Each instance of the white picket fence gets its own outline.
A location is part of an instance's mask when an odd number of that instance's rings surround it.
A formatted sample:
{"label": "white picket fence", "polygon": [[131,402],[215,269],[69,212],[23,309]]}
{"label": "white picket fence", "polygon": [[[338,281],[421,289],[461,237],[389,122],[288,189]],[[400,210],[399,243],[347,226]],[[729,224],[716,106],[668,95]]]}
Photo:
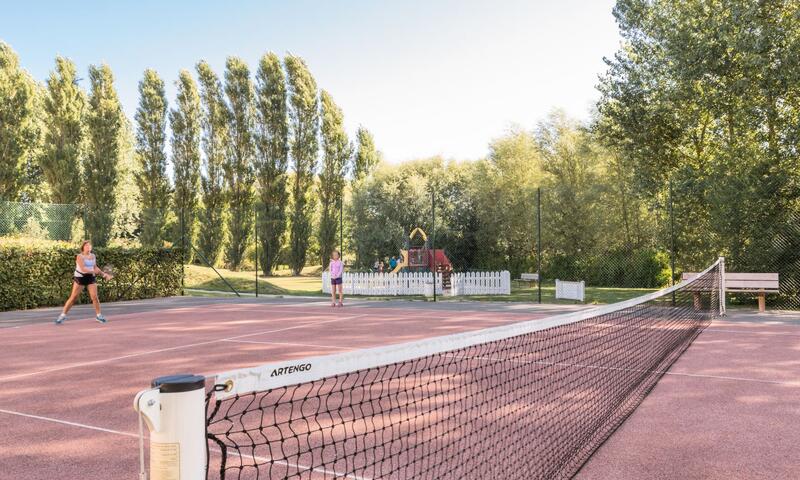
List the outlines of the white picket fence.
{"label": "white picket fence", "polygon": [[568,299],[577,300],[583,302],[585,297],[585,281],[576,282],[556,280],[556,293],[555,295],[556,299]]}
{"label": "white picket fence", "polygon": [[451,275],[451,294],[455,296],[470,295],[509,295],[511,292],[511,280],[509,271],[497,271],[495,272],[477,272],[455,273]]}
{"label": "white picket fence", "polygon": [[[345,294],[384,296],[419,295],[432,295],[433,274],[429,273],[417,272],[402,272],[397,274],[385,273],[354,273],[344,272],[343,277],[343,285]],[[451,289],[446,292],[442,290],[442,274],[436,275],[436,291],[438,295],[446,294],[451,295],[497,295],[510,294],[510,274],[507,270],[499,272],[480,272],[458,273],[451,275]],[[323,272],[322,279],[322,291],[329,294],[331,289],[329,272]]]}

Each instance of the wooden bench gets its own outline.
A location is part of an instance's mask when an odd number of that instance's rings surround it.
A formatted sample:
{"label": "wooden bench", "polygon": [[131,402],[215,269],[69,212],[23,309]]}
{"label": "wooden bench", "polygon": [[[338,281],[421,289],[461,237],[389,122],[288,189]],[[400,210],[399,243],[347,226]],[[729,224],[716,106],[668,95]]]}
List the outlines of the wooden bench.
{"label": "wooden bench", "polygon": [[[765,312],[765,297],[767,293],[779,293],[779,273],[739,273],[725,272],[725,292],[756,293],[758,296],[758,304],[759,312]],[[687,280],[696,277],[698,273],[687,272],[682,273],[682,280]]]}
{"label": "wooden bench", "polygon": [[523,282],[527,283],[529,287],[534,283],[538,283],[539,279],[539,273],[521,273],[520,278],[513,280],[519,283]]}

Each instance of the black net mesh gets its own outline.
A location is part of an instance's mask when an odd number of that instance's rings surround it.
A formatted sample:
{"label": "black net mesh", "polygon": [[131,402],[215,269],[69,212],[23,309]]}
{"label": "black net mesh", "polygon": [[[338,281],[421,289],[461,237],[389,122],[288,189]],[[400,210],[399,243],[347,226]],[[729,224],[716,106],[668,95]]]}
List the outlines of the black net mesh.
{"label": "black net mesh", "polygon": [[719,311],[719,273],[717,265],[696,280],[674,292],[590,318],[534,332],[374,368],[355,371],[302,384],[217,400],[209,393],[208,435],[210,448],[209,477],[231,479],[385,478],[390,479],[542,479],[572,477],[592,454],[642,401],[648,392]]}

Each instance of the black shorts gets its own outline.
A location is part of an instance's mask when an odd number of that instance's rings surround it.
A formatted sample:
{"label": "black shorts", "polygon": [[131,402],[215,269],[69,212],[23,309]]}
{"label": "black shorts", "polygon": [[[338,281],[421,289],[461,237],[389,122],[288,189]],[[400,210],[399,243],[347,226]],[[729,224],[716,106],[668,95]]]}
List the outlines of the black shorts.
{"label": "black shorts", "polygon": [[73,277],[75,283],[82,286],[86,286],[97,283],[96,282],[96,276],[94,275],[89,274],[85,274],[81,277]]}
{"label": "black shorts", "polygon": [[342,281],[343,281],[342,277],[337,277],[339,278],[332,278],[331,280],[331,284],[334,285],[342,285]]}

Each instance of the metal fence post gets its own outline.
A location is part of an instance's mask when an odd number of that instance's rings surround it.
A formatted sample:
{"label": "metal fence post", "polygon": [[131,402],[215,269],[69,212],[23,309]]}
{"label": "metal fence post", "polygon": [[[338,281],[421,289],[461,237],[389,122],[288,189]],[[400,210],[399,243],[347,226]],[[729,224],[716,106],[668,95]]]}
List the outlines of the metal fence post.
{"label": "metal fence post", "polygon": [[181,296],[185,296],[185,263],[188,257],[186,250],[185,233],[184,204],[181,204],[180,209],[180,226],[181,248]]}
{"label": "metal fence post", "polygon": [[259,260],[258,253],[258,205],[256,205],[254,211],[254,226],[255,248],[255,295],[257,298],[259,294],[258,271]]}
{"label": "metal fence post", "polygon": [[541,296],[541,285],[542,281],[541,262],[542,249],[541,246],[541,191],[540,187],[537,187],[537,276],[538,302],[540,305],[542,301]]}
{"label": "metal fence post", "polygon": [[437,300],[436,287],[436,281],[437,277],[436,270],[436,256],[435,237],[436,233],[435,226],[435,189],[433,185],[431,185],[432,216],[432,230],[431,243],[433,258],[433,266],[432,270],[433,278],[433,301],[436,302]]}
{"label": "metal fence post", "polygon": [[[670,230],[670,264],[671,280],[670,284],[672,287],[675,283],[675,248],[674,225],[674,216],[673,193],[672,181],[670,178],[669,185],[669,208]],[[673,290],[672,295],[672,304],[674,305],[676,300],[675,293]]]}

